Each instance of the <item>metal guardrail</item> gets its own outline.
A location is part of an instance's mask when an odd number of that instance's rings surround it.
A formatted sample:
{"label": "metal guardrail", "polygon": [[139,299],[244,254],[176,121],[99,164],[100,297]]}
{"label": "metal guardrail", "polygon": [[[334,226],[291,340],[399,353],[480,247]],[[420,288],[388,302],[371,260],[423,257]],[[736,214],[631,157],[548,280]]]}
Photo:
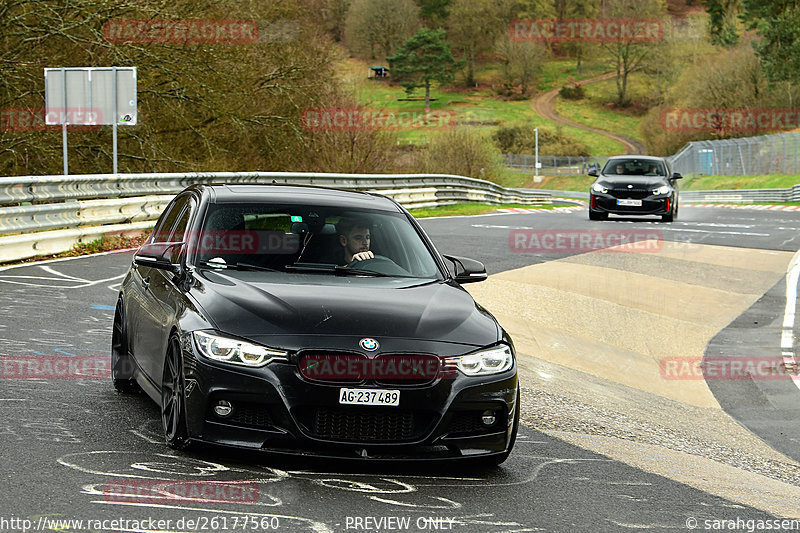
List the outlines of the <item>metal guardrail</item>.
{"label": "metal guardrail", "polygon": [[404,174],[384,175],[317,173],[248,172],[236,173],[198,173],[103,175],[0,177],[0,263],[67,250],[77,242],[93,240],[106,233],[115,233],[131,228],[147,229],[155,221],[171,198],[189,185],[218,183],[245,184],[263,183],[311,185],[377,192],[393,198],[407,208],[432,207],[468,201],[494,204],[509,203],[536,205],[552,203],[550,193],[532,190],[507,189],[491,182],[462,176],[438,174]]}
{"label": "metal guardrail", "polygon": [[752,189],[734,190],[680,191],[680,197],[681,201],[688,202],[721,202],[744,203],[773,202],[781,202],[800,201],[800,185],[796,185],[790,188],[780,189]]}

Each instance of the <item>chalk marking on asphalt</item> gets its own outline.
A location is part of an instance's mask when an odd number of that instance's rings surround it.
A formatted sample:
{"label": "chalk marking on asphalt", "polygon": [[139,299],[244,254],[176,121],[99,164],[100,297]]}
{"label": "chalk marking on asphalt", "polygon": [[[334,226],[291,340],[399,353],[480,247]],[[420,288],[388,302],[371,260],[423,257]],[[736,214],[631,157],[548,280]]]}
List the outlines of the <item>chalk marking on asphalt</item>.
{"label": "chalk marking on asphalt", "polygon": [[449,510],[458,509],[462,507],[461,503],[441,497],[430,497],[433,499],[444,503],[446,505],[433,505],[417,504],[398,501],[386,498],[382,498],[377,496],[368,496],[369,499],[382,503],[403,507],[432,509]]}
{"label": "chalk marking on asphalt", "polygon": [[[125,273],[111,277],[94,281],[86,280],[60,278],[48,278],[28,276],[0,276],[0,282],[20,285],[32,287],[55,288],[60,289],[76,289],[83,288],[115,280],[124,277]],[[28,278],[54,280],[66,282],[74,282],[79,281],[83,284],[69,285],[55,285],[43,284],[19,281],[15,281],[9,278]]]}
{"label": "chalk marking on asphalt", "polygon": [[163,444],[163,440],[156,440],[149,437],[148,437],[140,432],[140,431],[133,429],[134,430],[129,430],[131,433],[135,435],[152,444]]}
{"label": "chalk marking on asphalt", "polygon": [[63,278],[84,282],[89,282],[90,280],[69,275],[58,271],[49,266],[40,266],[38,267],[47,272]]}

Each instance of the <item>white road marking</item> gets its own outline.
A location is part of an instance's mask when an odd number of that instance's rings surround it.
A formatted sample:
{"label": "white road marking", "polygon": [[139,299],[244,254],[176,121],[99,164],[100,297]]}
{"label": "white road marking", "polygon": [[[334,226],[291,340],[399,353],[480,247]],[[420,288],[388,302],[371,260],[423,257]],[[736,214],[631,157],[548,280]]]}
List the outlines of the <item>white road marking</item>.
{"label": "white road marking", "polygon": [[[786,302],[781,334],[781,352],[786,370],[796,370],[798,363],[795,356],[794,345],[794,337],[793,333],[796,314],[796,307],[798,280],[800,279],[800,249],[793,256],[787,268],[786,281]],[[789,372],[790,377],[795,385],[800,389],[800,377],[793,372]]]}

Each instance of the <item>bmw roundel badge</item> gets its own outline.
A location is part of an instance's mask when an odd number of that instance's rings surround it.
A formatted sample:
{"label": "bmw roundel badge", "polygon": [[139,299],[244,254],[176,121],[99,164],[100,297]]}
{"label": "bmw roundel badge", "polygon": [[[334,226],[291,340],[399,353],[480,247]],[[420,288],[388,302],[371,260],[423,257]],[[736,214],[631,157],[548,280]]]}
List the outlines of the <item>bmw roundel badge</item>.
{"label": "bmw roundel badge", "polygon": [[378,349],[379,343],[375,339],[369,338],[362,338],[359,343],[362,348],[367,351],[374,351]]}

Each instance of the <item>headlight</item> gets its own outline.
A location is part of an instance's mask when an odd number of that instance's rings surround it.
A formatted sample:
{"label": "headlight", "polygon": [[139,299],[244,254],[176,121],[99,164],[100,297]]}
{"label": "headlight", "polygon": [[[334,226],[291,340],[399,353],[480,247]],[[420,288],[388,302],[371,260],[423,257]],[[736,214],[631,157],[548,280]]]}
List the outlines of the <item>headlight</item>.
{"label": "headlight", "polygon": [[504,372],[511,368],[513,364],[513,356],[511,348],[506,345],[497,345],[499,346],[462,356],[447,358],[447,362],[454,364],[463,373],[469,376],[488,375]]}
{"label": "headlight", "polygon": [[202,355],[212,360],[252,367],[262,366],[275,359],[288,360],[287,352],[272,349],[259,345],[196,330],[193,334],[196,345]]}
{"label": "headlight", "polygon": [[656,195],[663,195],[670,194],[672,190],[670,186],[668,185],[663,185],[658,188],[653,190],[653,194]]}
{"label": "headlight", "polygon": [[598,183],[594,183],[591,188],[595,192],[606,193],[608,192],[608,188]]}

